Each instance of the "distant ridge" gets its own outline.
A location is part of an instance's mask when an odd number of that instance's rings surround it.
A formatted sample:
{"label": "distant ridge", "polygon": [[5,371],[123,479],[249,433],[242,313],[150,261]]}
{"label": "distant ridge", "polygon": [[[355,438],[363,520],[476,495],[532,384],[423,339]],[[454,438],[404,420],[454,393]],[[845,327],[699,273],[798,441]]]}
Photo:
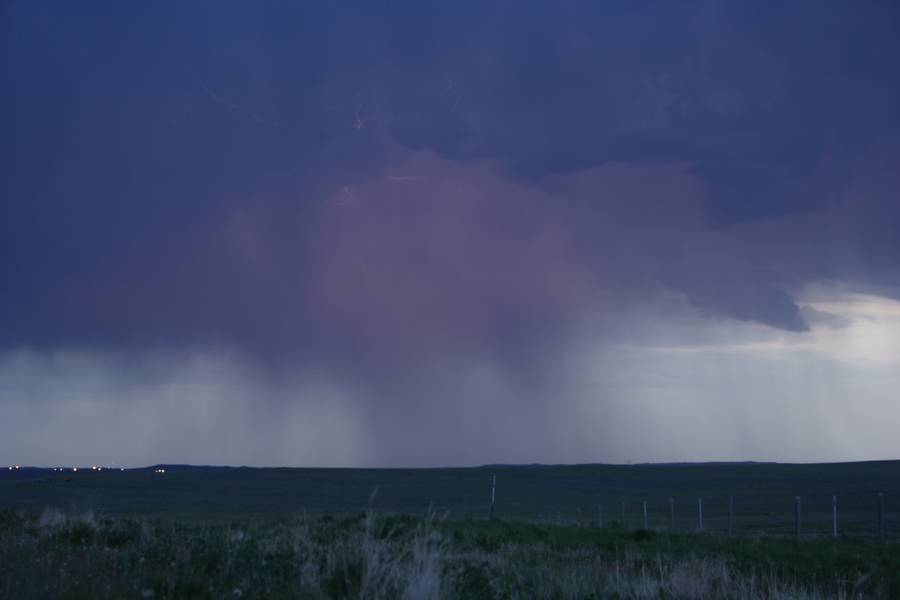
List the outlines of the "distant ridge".
{"label": "distant ridge", "polygon": [[[652,462],[630,463],[531,463],[524,464],[508,463],[494,463],[482,465],[474,468],[548,468],[571,467],[589,467],[593,466],[612,467],[627,467],[650,466],[664,467],[671,466],[721,466],[790,464],[792,463],[780,463],[776,461],[700,461],[696,462],[685,461],[683,462]],[[834,464],[832,463],[816,463],[820,464]]]}
{"label": "distant ridge", "polygon": [[790,464],[788,463],[780,463],[776,461],[709,461],[695,462],[688,461],[684,462],[673,462],[651,463],[635,463],[631,466],[724,466],[747,465],[761,465]]}
{"label": "distant ridge", "polygon": [[[283,471],[297,470],[314,471],[452,471],[498,469],[518,469],[527,470],[550,469],[621,468],[668,468],[764,466],[825,466],[896,463],[900,460],[895,458],[886,459],[825,462],[734,461],[691,461],[620,463],[492,463],[472,466],[390,467],[354,467],[272,466],[222,465],[196,465],[181,463],[160,463],[141,467],[102,466],[102,472],[152,472],[158,469],[169,471],[208,470]],[[0,468],[0,480],[19,479],[30,479],[51,475],[73,474],[73,466],[50,467],[21,466],[11,469],[5,465]],[[91,466],[76,465],[79,474],[93,472]]]}

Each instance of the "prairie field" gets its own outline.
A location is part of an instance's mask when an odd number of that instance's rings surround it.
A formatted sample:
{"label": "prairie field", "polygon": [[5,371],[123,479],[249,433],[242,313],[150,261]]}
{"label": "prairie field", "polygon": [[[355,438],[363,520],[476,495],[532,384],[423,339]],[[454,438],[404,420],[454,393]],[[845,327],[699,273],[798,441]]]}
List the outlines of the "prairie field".
{"label": "prairie field", "polygon": [[605,523],[618,522],[628,528],[643,528],[643,501],[648,504],[648,529],[666,530],[672,527],[669,500],[673,501],[676,532],[688,532],[697,529],[697,499],[703,499],[704,530],[724,533],[728,528],[728,498],[733,497],[735,531],[745,533],[794,533],[794,498],[802,498],[802,534],[816,536],[832,533],[832,497],[838,496],[840,532],[871,536],[876,533],[878,493],[884,493],[885,525],[887,536],[900,538],[900,461],[869,462],[821,464],[747,463],[648,465],[504,465],[464,468],[404,469],[247,468],[165,465],[121,471],[117,469],[62,471],[43,469],[0,470],[0,508],[40,512],[47,508],[81,511],[92,510],[111,516],[175,518],[186,521],[286,517],[301,513],[356,513],[374,508],[378,513],[418,515],[449,512],[452,519],[489,517],[492,476],[497,475],[495,512],[498,517],[588,525],[596,523],[601,506]]}
{"label": "prairie field", "polygon": [[36,514],[7,510],[0,513],[0,598],[394,598],[403,599],[474,598],[773,598],[896,598],[900,593],[900,554],[895,544],[857,538],[797,540],[781,536],[728,536],[712,534],[669,534],[640,529],[627,531],[617,524],[602,528],[509,520],[450,519],[447,515],[387,516],[368,511],[353,515],[301,514],[288,518],[209,523],[185,522],[174,519],[108,517],[90,512],[71,513],[49,510]]}
{"label": "prairie field", "polygon": [[[507,466],[449,469],[256,469],[166,465],[140,469],[21,469],[0,472],[0,598],[805,598],[900,598],[900,553],[897,502],[900,497],[900,462],[814,465],[766,464]],[[838,496],[839,534],[834,538],[832,497]],[[497,476],[495,519],[490,520],[491,483]],[[883,543],[878,536],[877,498],[882,497]],[[800,536],[796,536],[796,497],[802,500]],[[702,532],[697,512],[703,498]]]}

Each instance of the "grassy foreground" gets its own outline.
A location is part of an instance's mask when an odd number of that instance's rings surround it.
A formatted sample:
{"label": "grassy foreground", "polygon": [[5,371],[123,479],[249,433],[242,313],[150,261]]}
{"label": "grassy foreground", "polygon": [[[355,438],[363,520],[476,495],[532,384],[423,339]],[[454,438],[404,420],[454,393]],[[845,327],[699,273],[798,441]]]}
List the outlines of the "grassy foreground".
{"label": "grassy foreground", "polygon": [[278,519],[225,523],[201,523],[172,520],[99,517],[91,513],[69,514],[49,510],[40,514],[0,510],[0,597],[7,598],[553,598],[900,598],[900,554],[896,545],[858,539],[796,541],[779,537],[734,537],[630,531],[512,521],[452,520],[430,517],[317,514]]}

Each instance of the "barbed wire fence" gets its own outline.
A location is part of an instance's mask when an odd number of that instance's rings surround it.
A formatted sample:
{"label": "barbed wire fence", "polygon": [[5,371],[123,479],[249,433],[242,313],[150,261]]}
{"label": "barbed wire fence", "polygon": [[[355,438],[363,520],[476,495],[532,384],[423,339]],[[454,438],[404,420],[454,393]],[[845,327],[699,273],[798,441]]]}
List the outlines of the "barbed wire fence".
{"label": "barbed wire fence", "polygon": [[[658,494],[641,497],[631,495],[611,502],[608,494],[594,505],[548,507],[546,515],[531,519],[535,522],[554,525],[653,531],[661,533],[700,533],[749,536],[762,535],[792,536],[800,539],[864,537],[885,541],[900,540],[900,498],[875,491],[855,491],[842,493],[797,495],[769,494],[763,490],[751,493],[711,494],[700,495],[685,493],[662,496]],[[502,492],[496,476],[492,476],[490,518],[503,517]]]}

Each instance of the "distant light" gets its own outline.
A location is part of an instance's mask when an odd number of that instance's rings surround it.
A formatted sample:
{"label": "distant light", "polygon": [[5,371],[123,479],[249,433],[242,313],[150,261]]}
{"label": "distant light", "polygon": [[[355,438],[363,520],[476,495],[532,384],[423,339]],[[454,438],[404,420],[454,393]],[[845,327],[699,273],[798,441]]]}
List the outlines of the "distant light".
{"label": "distant light", "polygon": [[73,472],[77,472],[78,470],[78,468],[77,467],[73,467]]}
{"label": "distant light", "polygon": [[123,472],[125,471],[125,468],[123,468],[119,469]]}

